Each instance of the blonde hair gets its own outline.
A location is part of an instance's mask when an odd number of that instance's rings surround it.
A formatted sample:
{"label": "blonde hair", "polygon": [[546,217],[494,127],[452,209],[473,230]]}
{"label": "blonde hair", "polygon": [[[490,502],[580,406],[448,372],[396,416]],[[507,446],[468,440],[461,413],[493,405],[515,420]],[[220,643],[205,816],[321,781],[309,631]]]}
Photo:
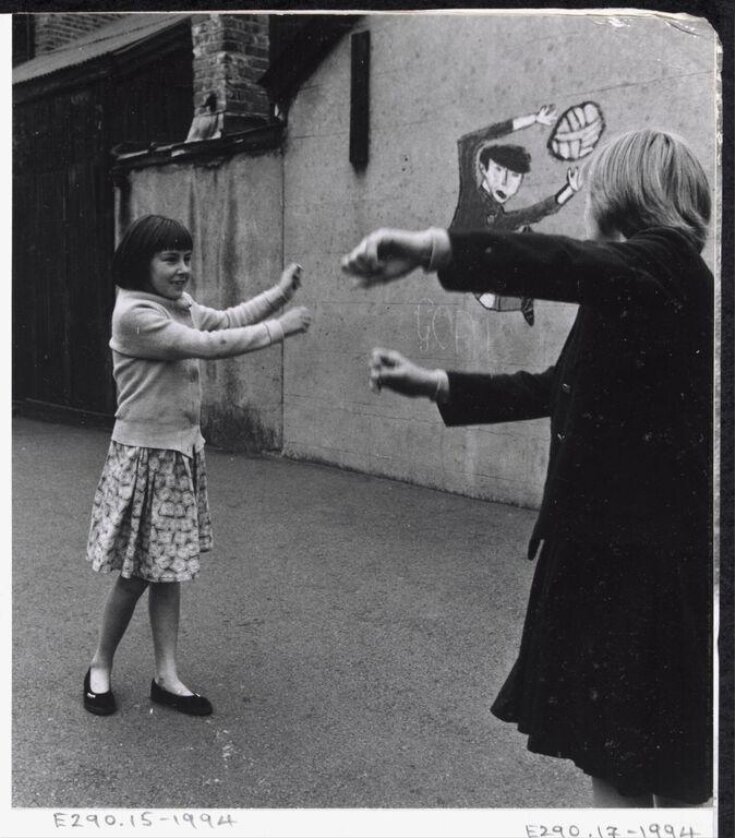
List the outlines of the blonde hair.
{"label": "blonde hair", "polygon": [[645,129],[626,133],[611,140],[593,160],[588,169],[589,211],[603,234],[620,233],[627,238],[647,227],[656,226],[674,227],[685,233],[699,251],[704,247],[711,210],[710,190],[703,168],[686,143],[679,137],[657,129]]}

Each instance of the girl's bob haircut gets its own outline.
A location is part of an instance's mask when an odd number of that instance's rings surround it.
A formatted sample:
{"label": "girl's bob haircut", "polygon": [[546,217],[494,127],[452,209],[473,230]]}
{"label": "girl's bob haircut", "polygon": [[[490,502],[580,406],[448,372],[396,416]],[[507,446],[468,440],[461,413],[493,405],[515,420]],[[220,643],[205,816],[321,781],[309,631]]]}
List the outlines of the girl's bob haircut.
{"label": "girl's bob haircut", "polygon": [[686,143],[679,137],[657,129],[645,129],[622,134],[609,142],[591,163],[588,171],[590,215],[603,235],[619,233],[627,238],[648,227],[659,226],[675,228],[685,234],[699,252],[704,247],[711,210],[709,185],[703,168]]}
{"label": "girl's bob haircut", "polygon": [[115,251],[112,262],[112,274],[115,285],[128,290],[146,290],[150,279],[150,261],[156,253],[169,250],[191,251],[193,247],[192,236],[188,229],[179,221],[159,215],[145,215],[133,222],[127,230]]}

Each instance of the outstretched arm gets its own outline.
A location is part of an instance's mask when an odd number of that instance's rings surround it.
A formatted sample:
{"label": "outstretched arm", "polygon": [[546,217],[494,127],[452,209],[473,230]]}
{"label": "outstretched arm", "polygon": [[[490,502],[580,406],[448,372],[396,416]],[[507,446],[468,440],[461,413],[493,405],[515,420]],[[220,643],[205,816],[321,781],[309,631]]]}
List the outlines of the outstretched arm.
{"label": "outstretched arm", "polygon": [[523,116],[517,117],[512,121],[513,131],[516,131],[534,124],[539,124],[549,126],[555,122],[557,115],[554,105],[550,104],[541,106],[538,112]]}
{"label": "outstretched arm", "polygon": [[284,270],[278,283],[255,297],[225,310],[217,310],[194,302],[192,306],[192,315],[197,328],[208,331],[240,327],[258,323],[276,312],[290,301],[301,284],[302,276],[301,265],[291,264]]}
{"label": "outstretched arm", "polygon": [[554,197],[559,206],[563,206],[566,203],[580,190],[583,183],[581,172],[577,167],[573,167],[567,170],[566,183]]}
{"label": "outstretched arm", "polygon": [[512,374],[502,374],[496,375],[476,373],[448,372],[448,399],[443,403],[439,402],[439,409],[445,424],[450,427],[477,424],[488,424],[535,419],[549,416],[551,411],[551,396],[555,370],[553,365],[541,374],[522,371]]}
{"label": "outstretched arm", "polygon": [[580,241],[566,237],[531,233],[508,233],[492,231],[450,232],[437,228],[420,231],[381,229],[367,236],[342,262],[343,270],[354,277],[358,286],[365,288],[397,279],[420,267],[427,271],[438,271],[440,281],[448,291],[485,292],[563,302],[624,306],[628,304],[659,305],[681,296],[680,279],[671,266],[691,258],[690,246],[682,235],[671,229],[654,228],[644,231],[629,241],[617,242]]}
{"label": "outstretched arm", "polygon": [[568,237],[535,233],[508,233],[489,231],[474,233],[452,233],[448,235],[450,256],[439,257],[438,279],[447,290],[485,292],[562,302],[623,307],[630,305],[659,306],[681,295],[680,279],[672,268],[678,259],[687,259],[685,240],[674,231],[660,228],[644,231],[630,241],[614,242],[579,241]]}
{"label": "outstretched arm", "polygon": [[449,372],[439,369],[427,369],[412,362],[395,350],[375,348],[370,358],[370,386],[376,392],[387,389],[405,396],[429,398],[437,403],[447,426],[497,423],[538,418],[550,415],[550,405],[555,366],[539,374],[520,372],[509,375],[493,375],[470,373]]}
{"label": "outstretched arm", "polygon": [[463,135],[459,140],[460,144],[474,145],[498,139],[511,133],[536,124],[548,126],[553,124],[557,115],[554,105],[550,104],[541,106],[538,112],[491,124]]}
{"label": "outstretched arm", "polygon": [[113,317],[113,337],[109,345],[122,355],[151,360],[173,361],[191,358],[210,360],[233,357],[266,347],[292,335],[304,332],[309,328],[311,317],[309,310],[304,308],[294,308],[279,318],[272,319],[253,325],[220,329],[215,331],[205,331],[185,325],[174,320],[154,303],[141,303],[117,317]]}

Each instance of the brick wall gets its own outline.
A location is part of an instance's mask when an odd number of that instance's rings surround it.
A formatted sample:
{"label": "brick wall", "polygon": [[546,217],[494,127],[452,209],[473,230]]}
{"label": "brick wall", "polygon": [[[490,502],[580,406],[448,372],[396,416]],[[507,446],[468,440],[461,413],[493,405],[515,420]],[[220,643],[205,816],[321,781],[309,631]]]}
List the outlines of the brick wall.
{"label": "brick wall", "polygon": [[269,110],[268,97],[256,81],[268,68],[268,16],[243,14],[202,14],[193,16],[192,32],[194,48],[194,108],[200,108],[209,94],[214,92],[217,97],[217,110],[224,115],[224,133],[232,133],[245,125],[251,117],[266,117]]}
{"label": "brick wall", "polygon": [[[269,115],[268,94],[256,83],[269,66],[269,15],[237,14],[193,14],[192,19],[194,86],[193,113],[200,109],[209,95],[213,92],[217,99],[216,111],[223,115],[223,133],[231,133],[251,125],[253,117],[262,119]],[[125,13],[50,13],[34,15],[35,37],[35,54],[39,55],[58,48],[125,15]]]}
{"label": "brick wall", "polygon": [[46,13],[34,15],[35,35],[35,53],[38,55],[52,51],[90,32],[108,24],[126,13]]}

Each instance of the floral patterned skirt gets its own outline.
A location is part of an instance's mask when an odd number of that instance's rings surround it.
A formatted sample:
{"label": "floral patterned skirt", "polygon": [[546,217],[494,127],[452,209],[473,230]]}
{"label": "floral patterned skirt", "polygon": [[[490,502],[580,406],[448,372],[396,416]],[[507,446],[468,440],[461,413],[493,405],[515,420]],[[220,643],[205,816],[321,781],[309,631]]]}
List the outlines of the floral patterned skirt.
{"label": "floral patterned skirt", "polygon": [[178,582],[193,579],[200,569],[200,553],[210,550],[212,545],[211,521],[208,506],[204,451],[195,452],[191,458],[177,451],[125,445],[112,441],[96,491],[86,555],[95,571],[108,572],[118,569],[124,578],[138,577],[151,582]]}

